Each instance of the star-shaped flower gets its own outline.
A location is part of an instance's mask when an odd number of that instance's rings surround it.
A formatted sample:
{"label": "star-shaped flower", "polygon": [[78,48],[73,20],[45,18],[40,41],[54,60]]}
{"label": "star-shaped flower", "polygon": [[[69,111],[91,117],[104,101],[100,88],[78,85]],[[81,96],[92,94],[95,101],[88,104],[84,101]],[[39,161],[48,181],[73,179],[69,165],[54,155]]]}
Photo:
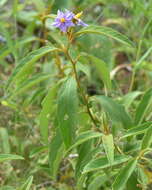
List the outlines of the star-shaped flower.
{"label": "star-shaped flower", "polygon": [[68,28],[69,28],[71,27],[76,25],[73,23],[73,19],[75,15],[71,12],[70,11],[66,11],[65,13],[59,10],[58,9],[57,16],[55,19],[54,23],[52,25],[55,27],[59,28],[62,32],[66,32]]}
{"label": "star-shaped flower", "polygon": [[76,25],[80,26],[80,25],[85,27],[88,26],[87,24],[83,22],[80,18],[82,14],[82,12],[79,13],[75,15],[73,12],[66,10],[66,12],[63,12],[59,10],[58,9],[57,16],[55,19],[55,20],[52,25],[57,28],[58,28],[63,32],[67,32],[68,28],[73,27],[71,26],[76,26]]}

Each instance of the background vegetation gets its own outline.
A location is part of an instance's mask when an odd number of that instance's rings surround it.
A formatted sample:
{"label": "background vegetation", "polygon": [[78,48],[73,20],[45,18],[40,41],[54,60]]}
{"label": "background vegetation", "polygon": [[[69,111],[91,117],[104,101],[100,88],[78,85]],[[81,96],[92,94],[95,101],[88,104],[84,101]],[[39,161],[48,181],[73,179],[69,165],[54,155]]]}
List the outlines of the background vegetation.
{"label": "background vegetation", "polygon": [[[128,190],[152,190],[152,156],[151,151],[152,129],[152,58],[151,54],[152,48],[152,0],[146,0],[18,0],[0,0],[0,7],[0,190],[38,190],[82,190],[107,190],[112,189],[117,190],[121,189]],[[70,44],[67,37],[51,25],[58,9],[63,10],[67,9],[77,13],[83,11],[82,20],[89,24],[88,29],[79,27],[75,28],[74,37],[67,52],[62,50]],[[76,65],[72,62],[76,60]]]}

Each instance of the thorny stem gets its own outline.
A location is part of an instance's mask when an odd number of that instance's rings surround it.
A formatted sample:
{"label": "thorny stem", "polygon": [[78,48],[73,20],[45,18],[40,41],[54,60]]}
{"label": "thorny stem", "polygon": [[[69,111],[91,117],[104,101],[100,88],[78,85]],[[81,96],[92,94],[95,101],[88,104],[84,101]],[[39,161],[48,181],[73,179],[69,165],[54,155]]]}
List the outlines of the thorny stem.
{"label": "thorny stem", "polygon": [[85,103],[87,110],[88,113],[91,119],[95,126],[97,126],[97,123],[93,115],[92,114],[90,109],[89,106],[88,100],[83,91],[81,87],[79,79],[77,74],[76,67],[76,61],[72,59],[72,57],[70,55],[68,50],[65,51],[67,52],[65,52],[67,56],[67,57],[70,61],[72,64],[73,69],[74,73],[78,88],[80,91],[82,97]]}

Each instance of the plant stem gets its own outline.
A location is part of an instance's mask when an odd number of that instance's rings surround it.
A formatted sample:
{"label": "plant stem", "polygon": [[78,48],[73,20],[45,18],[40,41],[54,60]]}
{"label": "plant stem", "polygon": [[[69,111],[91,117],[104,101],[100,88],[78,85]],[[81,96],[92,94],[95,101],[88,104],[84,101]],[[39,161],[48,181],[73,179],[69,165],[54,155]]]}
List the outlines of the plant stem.
{"label": "plant stem", "polygon": [[135,70],[133,68],[133,72],[131,77],[131,81],[129,89],[129,91],[130,93],[133,89],[135,78]]}
{"label": "plant stem", "polygon": [[64,53],[66,53],[67,57],[70,61],[72,64],[73,69],[74,73],[78,88],[80,91],[82,97],[85,103],[87,110],[88,113],[91,119],[95,126],[97,126],[97,123],[93,115],[92,114],[90,109],[89,106],[88,100],[83,91],[81,87],[79,79],[77,74],[76,67],[76,61],[72,59],[72,57],[70,55],[68,50]]}

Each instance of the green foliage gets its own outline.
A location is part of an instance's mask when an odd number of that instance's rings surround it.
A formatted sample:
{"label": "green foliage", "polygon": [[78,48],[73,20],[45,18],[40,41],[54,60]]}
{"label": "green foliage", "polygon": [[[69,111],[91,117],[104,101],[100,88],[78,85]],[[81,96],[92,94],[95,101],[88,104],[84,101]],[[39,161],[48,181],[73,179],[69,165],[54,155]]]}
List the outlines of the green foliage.
{"label": "green foliage", "polygon": [[76,33],[76,36],[79,36],[80,35],[89,33],[96,34],[104,35],[114,39],[126,45],[134,46],[133,45],[133,44],[127,37],[116,31],[110,28],[101,26],[97,26],[93,25],[94,26],[89,26],[85,28],[82,29]]}
{"label": "green foliage", "polygon": [[104,83],[108,90],[109,89],[111,88],[111,86],[110,73],[105,62],[100,59],[97,58],[97,57],[87,54],[89,55],[85,54],[87,55],[83,55],[85,56],[89,58],[90,58],[91,61],[95,66],[100,78],[102,79]]}
{"label": "green foliage", "polygon": [[[72,1],[62,0],[16,0],[12,1],[0,0],[0,7],[0,190],[110,190],[130,190],[151,189],[152,183],[152,162],[151,158],[152,142],[152,90],[151,86],[152,76],[152,37],[152,0],[144,0],[125,1],[117,0],[78,0]],[[88,26],[78,26],[78,21],[76,17],[71,21],[75,23],[74,27],[70,28],[64,33],[52,26],[58,10],[64,11],[66,9],[72,11],[85,22]]]}
{"label": "green foliage", "polygon": [[71,77],[69,77],[62,86],[61,90],[59,94],[58,100],[57,117],[58,123],[63,141],[67,149],[68,148],[73,144],[75,137],[75,129],[77,122],[78,101],[77,94],[76,81]]}
{"label": "green foliage", "polygon": [[98,100],[101,105],[105,111],[106,112],[110,115],[109,116],[113,122],[118,122],[123,123],[121,124],[125,127],[123,128],[131,128],[132,126],[132,122],[130,117],[126,111],[125,110],[124,106],[120,104],[119,104],[115,101],[108,97],[104,96],[101,96],[97,97]]}
{"label": "green foliage", "polygon": [[106,135],[103,135],[102,138],[103,145],[106,153],[107,157],[108,160],[110,165],[112,165],[112,164],[114,160],[114,147],[113,136],[110,134]]}
{"label": "green foliage", "polygon": [[112,164],[110,164],[107,158],[108,157],[104,157],[92,160],[84,167],[83,173],[85,173],[89,172],[103,169],[113,166],[118,165],[127,161],[129,158],[128,156],[117,156],[119,155],[115,156],[114,160]]}
{"label": "green foliage", "polygon": [[21,160],[25,158],[22,157],[17,155],[9,154],[0,154],[0,162],[3,162],[9,160],[16,160],[21,159]]}
{"label": "green foliage", "polygon": [[33,178],[33,176],[30,176],[26,181],[19,189],[20,190],[30,190],[32,184]]}
{"label": "green foliage", "polygon": [[135,158],[136,159],[131,159],[120,171],[118,174],[118,176],[117,176],[115,181],[114,182],[113,186],[113,190],[120,190],[124,189],[126,183],[129,178],[133,172],[135,168],[137,163],[137,159]]}
{"label": "green foliage", "polygon": [[152,96],[152,89],[148,89],[150,90],[146,91],[143,97],[136,110],[135,121],[136,124],[138,124],[142,122],[146,113],[146,112],[148,108],[151,104]]}
{"label": "green foliage", "polygon": [[53,87],[49,89],[48,93],[44,99],[42,103],[42,110],[41,110],[39,118],[40,122],[40,132],[45,143],[46,142],[47,144],[48,140],[48,132],[49,120],[53,111],[54,100],[57,92],[57,88],[58,86],[57,85],[53,86]]}

